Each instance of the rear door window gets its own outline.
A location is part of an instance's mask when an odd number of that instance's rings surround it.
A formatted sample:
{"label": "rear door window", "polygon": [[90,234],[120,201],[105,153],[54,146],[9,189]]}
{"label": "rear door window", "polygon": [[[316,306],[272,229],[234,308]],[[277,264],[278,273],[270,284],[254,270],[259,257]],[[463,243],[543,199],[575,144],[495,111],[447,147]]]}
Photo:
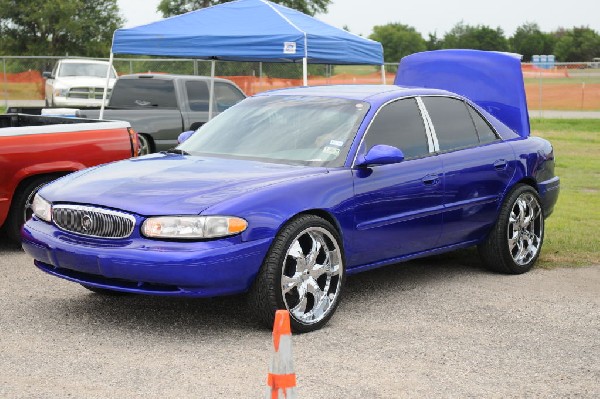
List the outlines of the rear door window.
{"label": "rear door window", "polygon": [[421,97],[424,103],[434,126],[439,145],[440,152],[479,145],[479,141],[475,127],[466,105],[462,100],[445,97]]}
{"label": "rear door window", "polygon": [[467,106],[468,108],[476,128],[479,137],[480,143],[487,143],[492,142],[498,139],[494,131],[491,127],[477,111],[470,106]]}
{"label": "rear door window", "polygon": [[177,102],[173,80],[169,80],[148,78],[137,78],[135,79],[119,79],[115,84],[110,102],[110,107],[123,108],[162,108],[177,109]]}
{"label": "rear door window", "polygon": [[206,81],[193,80],[189,80],[185,82],[186,93],[188,98],[189,109],[192,111],[196,111],[209,112],[209,89],[208,85]]}

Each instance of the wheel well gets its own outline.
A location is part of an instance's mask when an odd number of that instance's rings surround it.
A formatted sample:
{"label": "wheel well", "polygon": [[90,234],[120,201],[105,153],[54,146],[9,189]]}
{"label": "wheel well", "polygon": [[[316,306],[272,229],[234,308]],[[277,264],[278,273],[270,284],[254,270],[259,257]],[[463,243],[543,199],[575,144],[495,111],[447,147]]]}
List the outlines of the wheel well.
{"label": "wheel well", "polygon": [[310,209],[312,210],[307,210],[302,212],[294,216],[307,215],[314,215],[322,218],[326,220],[334,226],[334,227],[343,239],[343,236],[342,231],[339,225],[337,220],[328,212],[324,210],[320,209]]}
{"label": "wheel well", "polygon": [[537,183],[534,178],[529,177],[525,177],[518,181],[517,184],[521,183],[522,184],[526,184],[530,186],[539,192],[538,188]]}
{"label": "wheel well", "polygon": [[12,205],[12,200],[17,193],[26,185],[32,180],[37,179],[41,177],[48,177],[54,180],[67,175],[68,174],[73,172],[70,171],[64,171],[66,172],[61,172],[45,173],[28,176],[19,182],[14,191],[11,200]]}

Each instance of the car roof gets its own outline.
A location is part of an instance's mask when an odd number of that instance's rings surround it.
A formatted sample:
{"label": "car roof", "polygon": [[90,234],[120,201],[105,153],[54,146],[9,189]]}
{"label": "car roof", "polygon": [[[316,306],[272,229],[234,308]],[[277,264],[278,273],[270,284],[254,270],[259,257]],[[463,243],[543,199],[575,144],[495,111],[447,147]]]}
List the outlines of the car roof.
{"label": "car roof", "polygon": [[[119,76],[119,79],[135,79],[144,78],[148,79],[171,80],[177,80],[181,79],[190,80],[194,80],[209,81],[211,78],[208,76],[186,75],[169,74],[157,73],[141,73],[139,74],[133,74],[123,75]],[[225,79],[215,78],[215,82],[231,82]]]}
{"label": "car roof", "polygon": [[444,90],[412,87],[404,87],[393,85],[326,85],[322,86],[314,86],[290,88],[270,91],[257,94],[256,96],[312,96],[338,98],[371,102],[383,100],[390,98],[407,97],[421,95],[438,95],[462,97],[450,92]]}
{"label": "car roof", "polygon": [[100,64],[108,64],[108,61],[97,60],[89,59],[62,59],[61,62],[64,63],[81,63]]}

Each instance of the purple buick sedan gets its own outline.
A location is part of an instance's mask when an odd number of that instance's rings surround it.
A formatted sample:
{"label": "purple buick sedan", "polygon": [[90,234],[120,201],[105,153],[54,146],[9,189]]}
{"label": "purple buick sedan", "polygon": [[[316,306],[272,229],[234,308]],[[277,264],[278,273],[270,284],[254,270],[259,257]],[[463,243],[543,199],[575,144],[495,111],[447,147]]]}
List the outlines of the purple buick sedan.
{"label": "purple buick sedan", "polygon": [[73,173],[40,190],[33,203],[34,216],[22,230],[23,247],[42,271],[77,283],[96,293],[120,292],[155,295],[204,297],[248,292],[250,308],[261,321],[271,324],[276,309],[289,309],[294,331],[311,331],[322,327],[332,316],[341,299],[347,275],[405,260],[477,245],[484,265],[493,270],[514,275],[530,270],[539,256],[544,238],[544,221],[552,212],[559,193],[559,179],[554,174],[554,153],[549,141],[529,136],[529,124],[519,61],[513,55],[457,50],[416,54],[403,59],[395,85],[303,87],[263,93],[247,99],[211,120],[175,149]]}

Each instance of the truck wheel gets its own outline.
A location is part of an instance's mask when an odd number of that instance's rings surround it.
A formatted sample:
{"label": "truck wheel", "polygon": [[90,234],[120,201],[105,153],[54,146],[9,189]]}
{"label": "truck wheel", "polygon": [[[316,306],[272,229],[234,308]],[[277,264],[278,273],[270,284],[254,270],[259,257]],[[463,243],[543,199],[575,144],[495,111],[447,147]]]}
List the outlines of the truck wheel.
{"label": "truck wheel", "polygon": [[486,240],[478,246],[479,252],[485,266],[493,271],[509,274],[520,274],[529,271],[539,257],[544,237],[544,215],[539,196],[531,186],[519,183],[506,197],[495,225]]}
{"label": "truck wheel", "polygon": [[267,326],[272,326],[276,309],[286,309],[290,312],[291,326],[295,332],[307,332],[316,330],[324,326],[334,313],[341,297],[345,274],[344,259],[339,232],[327,221],[314,215],[303,215],[294,219],[282,228],[280,232],[275,238],[249,294],[249,304],[253,313]]}
{"label": "truck wheel", "polygon": [[151,139],[146,135],[144,134],[138,134],[139,148],[139,156],[141,156],[149,154],[153,152]]}
{"label": "truck wheel", "polygon": [[31,207],[35,194],[46,184],[58,178],[58,176],[39,176],[31,179],[18,187],[13,198],[5,226],[6,232],[9,238],[16,242],[20,242],[20,231],[25,222],[32,217],[33,213]]}

